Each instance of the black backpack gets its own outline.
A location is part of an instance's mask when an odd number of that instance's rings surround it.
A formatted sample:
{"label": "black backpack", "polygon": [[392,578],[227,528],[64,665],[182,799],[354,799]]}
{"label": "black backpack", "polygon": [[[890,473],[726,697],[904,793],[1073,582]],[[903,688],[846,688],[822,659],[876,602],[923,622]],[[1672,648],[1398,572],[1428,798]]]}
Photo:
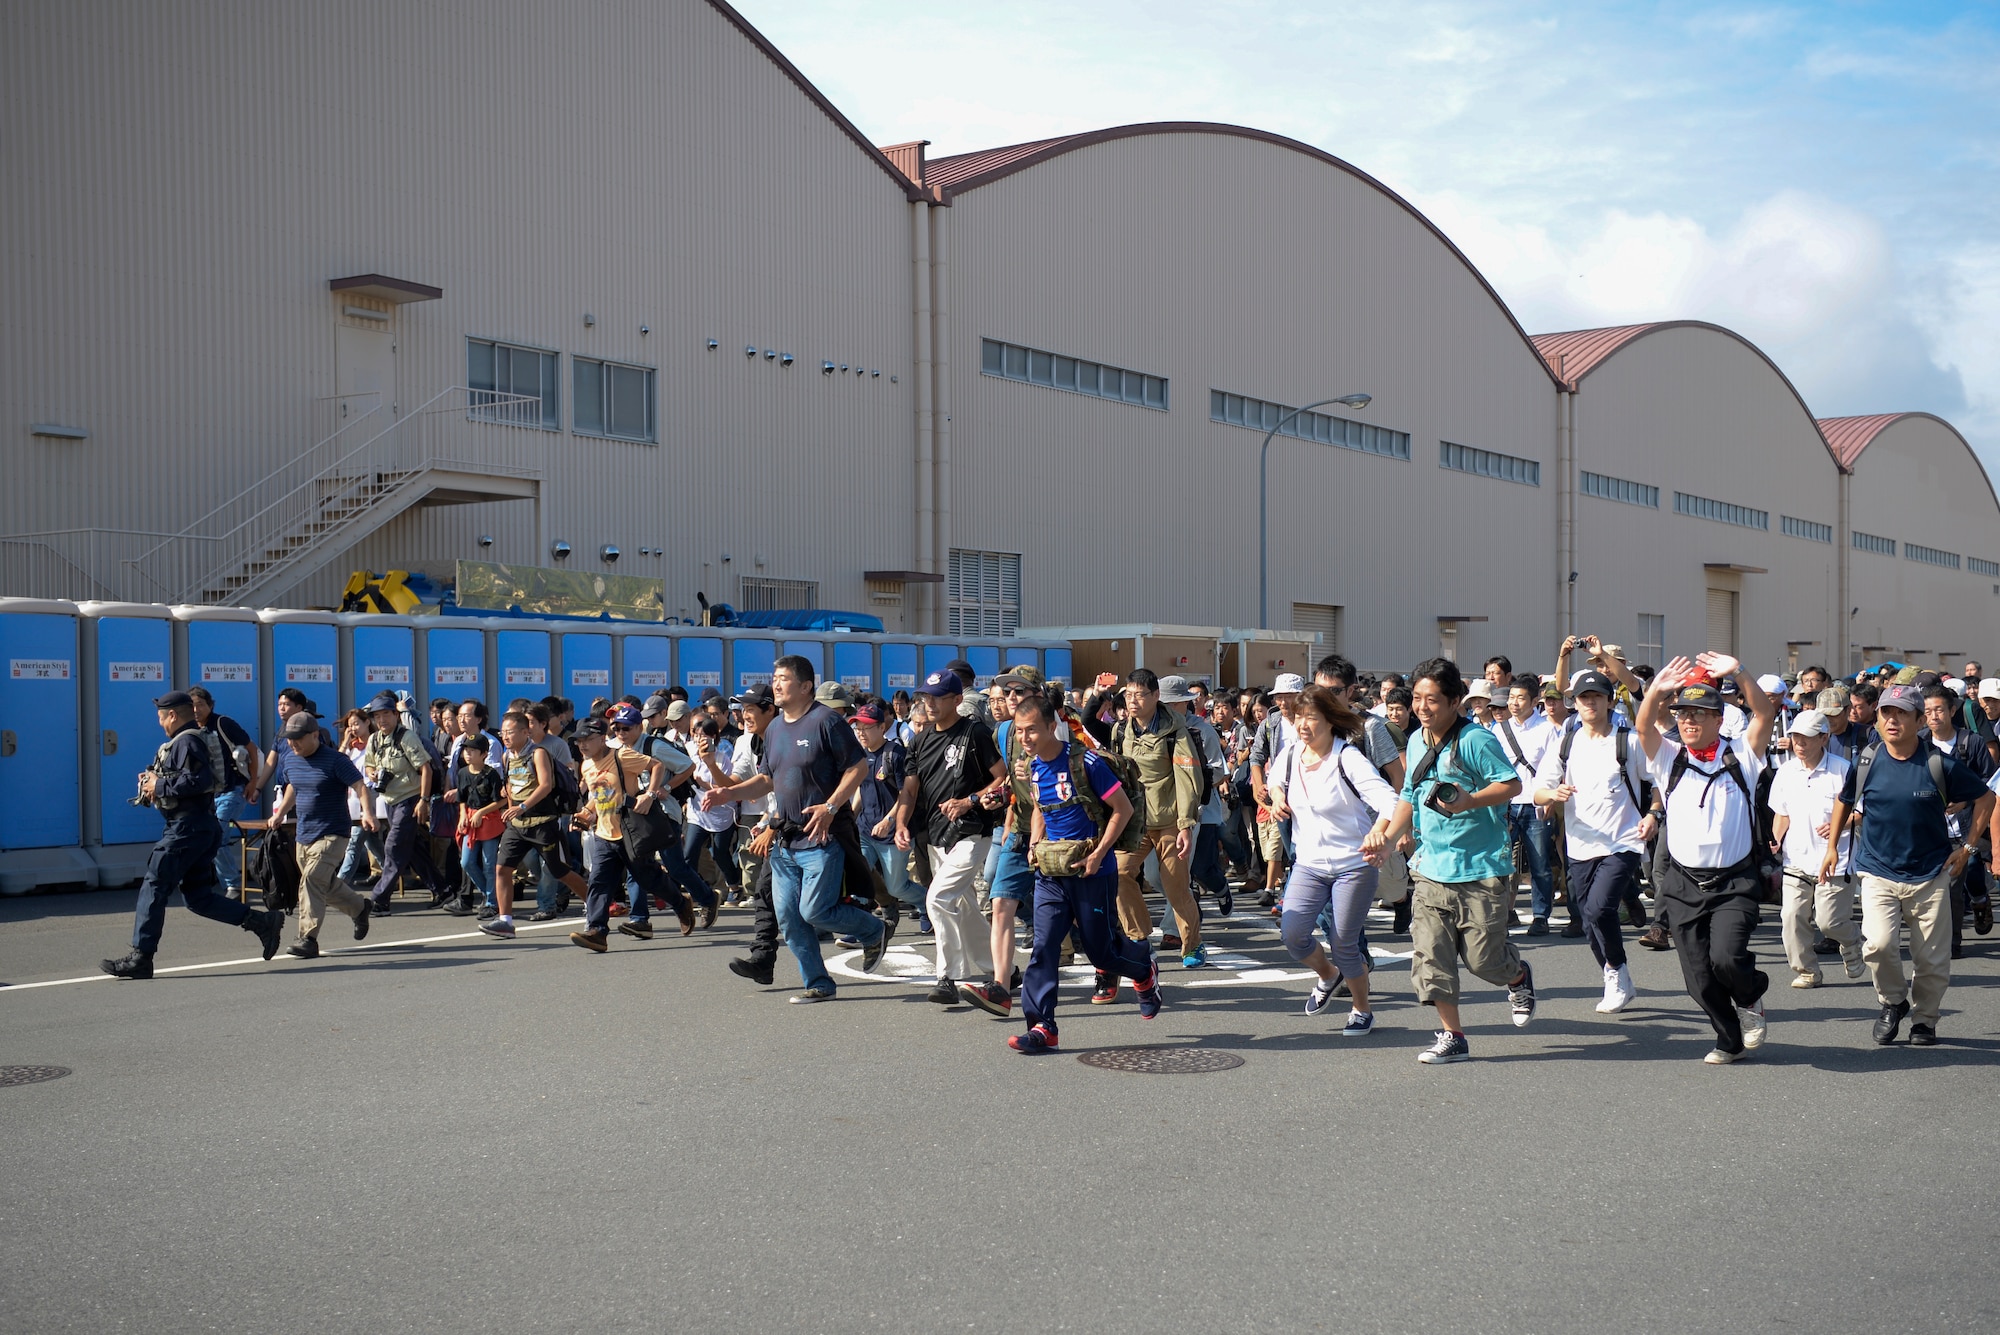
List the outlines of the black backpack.
{"label": "black backpack", "polygon": [[548,751],[545,744],[538,743],[537,747],[548,757],[554,780],[551,794],[548,800],[552,814],[561,817],[573,815],[581,809],[583,798],[579,779],[576,770]]}
{"label": "black backpack", "polygon": [[[1927,767],[1944,808],[1948,809],[1950,804],[1945,775],[1944,755],[1933,745],[1925,745],[1927,757]],[[1856,762],[1856,797],[1865,802],[1867,778],[1880,747],[1878,741],[1863,748]]]}
{"label": "black backpack", "polygon": [[[1620,776],[1635,808],[1643,808],[1639,794],[1633,787],[1629,769],[1629,729],[1614,728],[1616,755],[1616,761]],[[1574,739],[1580,729],[1573,728],[1566,730],[1559,751],[1560,775],[1566,780],[1571,749]],[[1682,758],[1686,755],[1683,749]]]}

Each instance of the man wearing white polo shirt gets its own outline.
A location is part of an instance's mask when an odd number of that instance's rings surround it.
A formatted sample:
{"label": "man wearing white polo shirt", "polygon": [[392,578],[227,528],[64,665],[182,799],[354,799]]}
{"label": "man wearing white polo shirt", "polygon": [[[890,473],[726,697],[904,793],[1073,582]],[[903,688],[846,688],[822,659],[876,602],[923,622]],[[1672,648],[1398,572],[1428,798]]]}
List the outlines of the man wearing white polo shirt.
{"label": "man wearing white polo shirt", "polygon": [[1848,979],[1857,981],[1866,975],[1859,930],[1853,921],[1854,893],[1851,857],[1851,830],[1841,830],[1832,876],[1822,882],[1820,872],[1831,833],[1831,817],[1850,766],[1846,759],[1828,750],[1826,717],[1814,708],[1801,711],[1789,724],[1790,756],[1777,766],[1767,800],[1773,818],[1772,843],[1783,859],[1782,935],[1795,989],[1817,988],[1823,981],[1815,948],[1814,931],[1838,944]]}

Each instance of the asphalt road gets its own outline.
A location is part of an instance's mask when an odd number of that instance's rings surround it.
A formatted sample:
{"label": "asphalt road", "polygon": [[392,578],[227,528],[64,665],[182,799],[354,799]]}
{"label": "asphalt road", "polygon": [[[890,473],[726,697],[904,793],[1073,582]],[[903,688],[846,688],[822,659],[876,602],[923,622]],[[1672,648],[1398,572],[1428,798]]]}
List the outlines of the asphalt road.
{"label": "asphalt road", "polygon": [[[816,1331],[1081,1330],[1618,1332],[1996,1330],[2000,1188],[1989,1164],[2000,1052],[2000,936],[1979,940],[1955,970],[1938,1049],[1874,1048],[1867,984],[1786,989],[1774,930],[1760,932],[1759,955],[1776,978],[1769,1043],[1740,1066],[1703,1066],[1709,1039],[1669,956],[1636,953],[1641,1001],[1623,1017],[1597,1017],[1598,975],[1580,940],[1524,940],[1541,984],[1541,1014],[1516,1031],[1497,989],[1468,992],[1473,1063],[1428,1069],[1414,1060],[1431,1035],[1400,961],[1382,960],[1377,1033],[1345,1041],[1336,1014],[1312,1019],[1268,921],[1243,912],[1213,933],[1230,967],[1165,975],[1166,1012],[1086,1005],[1087,979],[1064,989],[1063,1054],[1026,1059],[1003,1046],[1019,1023],[927,1004],[915,980],[844,978],[837,1003],[802,1008],[723,969],[748,936],[748,915],[727,912],[713,932],[584,954],[555,929],[496,943],[437,913],[397,913],[360,950],[169,972],[149,983],[28,984],[84,976],[125,947],[131,891],[0,903],[0,1063],[66,1065],[69,1077],[0,1091],[0,1331]],[[1183,1044],[1242,1056],[1236,1070],[1169,1077],[1094,1070],[1073,1054],[1120,1044]],[[173,908],[161,966],[254,958],[253,940]],[[897,950],[892,967],[922,977],[926,960]]]}

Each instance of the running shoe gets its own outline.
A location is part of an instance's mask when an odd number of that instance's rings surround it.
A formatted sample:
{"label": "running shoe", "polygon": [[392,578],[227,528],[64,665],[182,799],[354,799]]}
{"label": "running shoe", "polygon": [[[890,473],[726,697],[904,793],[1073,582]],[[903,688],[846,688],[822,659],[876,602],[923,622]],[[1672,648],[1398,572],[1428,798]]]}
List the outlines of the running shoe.
{"label": "running shoe", "polygon": [[1743,1042],[1746,1049],[1756,1049],[1762,1045],[1767,1034],[1767,1021],[1764,1004],[1761,999],[1753,1006],[1748,1008],[1739,1006],[1737,1010],[1743,1034]]}
{"label": "running shoe", "polygon": [[1193,969],[1205,967],[1208,963],[1208,950],[1206,944],[1200,944],[1183,954],[1181,962],[1184,969]]}
{"label": "running shoe", "polygon": [[1114,1003],[1118,999],[1120,984],[1118,976],[1099,971],[1096,975],[1095,989],[1090,999],[1091,1003],[1100,1005]]}
{"label": "running shoe", "polygon": [[1846,975],[1850,980],[1857,981],[1867,976],[1867,966],[1864,959],[1862,943],[1858,938],[1850,944],[1842,946],[1841,951]]}
{"label": "running shoe", "polygon": [[871,972],[878,966],[885,954],[891,939],[891,932],[886,926],[875,941],[863,947],[860,965],[863,972]]}
{"label": "running shoe", "polygon": [[1418,1054],[1418,1061],[1423,1064],[1450,1064],[1469,1060],[1469,1043],[1464,1035],[1447,1031],[1437,1031],[1435,1044]]}
{"label": "running shoe", "polygon": [[947,976],[939,978],[931,991],[927,995],[927,1000],[939,1005],[950,1006],[957,1004],[960,998],[953,980]]}
{"label": "running shoe", "polygon": [[1150,1020],[1156,1017],[1162,1006],[1162,999],[1158,985],[1158,967],[1156,962],[1145,979],[1135,983],[1135,987],[1140,1017],[1145,1020]]}
{"label": "running shoe", "polygon": [[967,983],[958,987],[959,998],[996,1016],[1004,1018],[1011,1013],[1011,995],[1006,988],[996,983]]}
{"label": "running shoe", "polygon": [[618,930],[621,934],[641,940],[650,940],[653,936],[653,930],[649,919],[633,919],[629,919],[619,925]]}
{"label": "running shoe", "polygon": [[1731,1052],[1716,1048],[1707,1053],[1702,1060],[1707,1064],[1716,1065],[1731,1064],[1741,1061],[1747,1056],[1747,1052],[1743,1050]]}
{"label": "running shoe", "polygon": [[1045,1024],[1036,1024],[1022,1034],[1011,1036],[1007,1041],[1009,1047],[1016,1051],[1031,1054],[1055,1051],[1060,1046],[1056,1032]]}
{"label": "running shoe", "polygon": [[834,1000],[835,993],[833,989],[809,988],[790,997],[789,1001],[793,1004],[814,1004]]}
{"label": "running shoe", "polygon": [[1631,980],[1628,966],[1606,966],[1604,970],[1604,996],[1594,1009],[1601,1013],[1619,1013],[1636,998],[1636,989]]}
{"label": "running shoe", "polygon": [[1305,1003],[1305,1015],[1310,1016],[1317,1016],[1332,1003],[1334,996],[1335,981],[1321,981],[1312,988]]}
{"label": "running shoe", "polygon": [[511,918],[497,918],[479,923],[479,930],[487,935],[504,939],[513,939],[516,935],[515,926]]}
{"label": "running shoe", "polygon": [[1365,1036],[1372,1032],[1374,1017],[1372,1012],[1363,1012],[1351,1009],[1342,1033],[1344,1037]]}
{"label": "running shoe", "polygon": [[1532,968],[1524,960],[1522,979],[1508,990],[1513,1022],[1516,1027],[1523,1027],[1531,1021],[1537,1008]]}

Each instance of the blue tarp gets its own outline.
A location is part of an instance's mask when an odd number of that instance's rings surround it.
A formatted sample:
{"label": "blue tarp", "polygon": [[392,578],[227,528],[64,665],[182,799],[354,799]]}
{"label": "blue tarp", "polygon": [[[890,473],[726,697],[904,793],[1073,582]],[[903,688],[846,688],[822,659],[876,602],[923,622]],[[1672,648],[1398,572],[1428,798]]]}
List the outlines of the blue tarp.
{"label": "blue tarp", "polygon": [[870,614],[824,609],[797,609],[793,610],[737,612],[734,624],[740,627],[809,632],[825,632],[842,630],[880,634],[885,626],[880,618]]}

